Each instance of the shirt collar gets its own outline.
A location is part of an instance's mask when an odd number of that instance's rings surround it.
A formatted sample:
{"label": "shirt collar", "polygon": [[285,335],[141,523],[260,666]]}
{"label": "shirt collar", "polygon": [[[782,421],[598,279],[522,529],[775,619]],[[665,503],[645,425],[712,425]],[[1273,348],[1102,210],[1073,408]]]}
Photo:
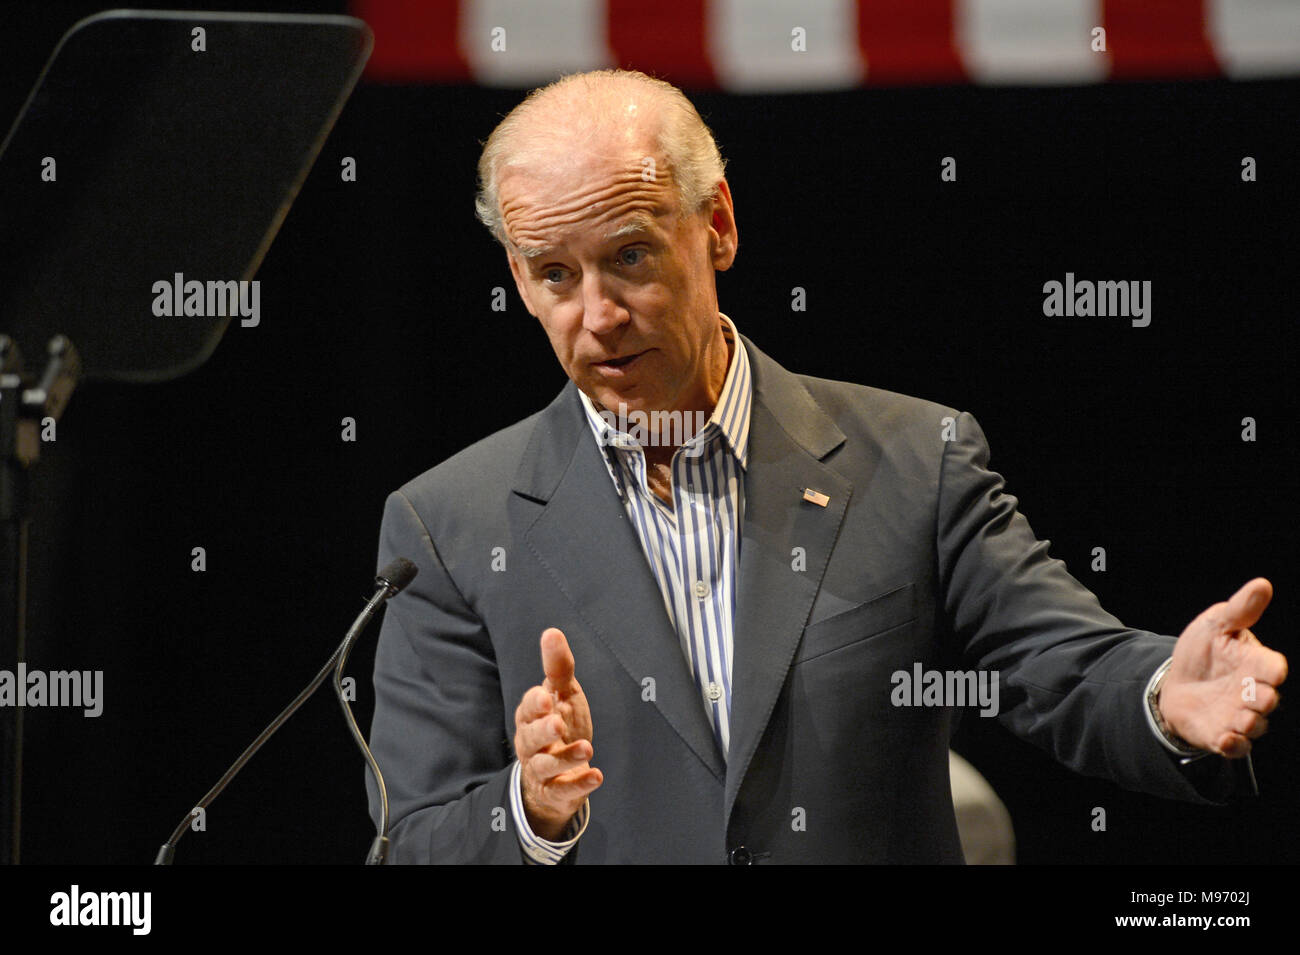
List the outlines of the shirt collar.
{"label": "shirt collar", "polygon": [[[743,471],[747,463],[749,428],[753,393],[749,359],[734,323],[725,314],[719,313],[724,337],[732,347],[731,359],[720,396],[705,426],[684,447],[707,443],[720,433]],[[613,447],[623,450],[639,450],[639,445],[630,435],[617,429],[597,409],[593,401],[580,389],[580,397],[595,438],[601,447]]]}

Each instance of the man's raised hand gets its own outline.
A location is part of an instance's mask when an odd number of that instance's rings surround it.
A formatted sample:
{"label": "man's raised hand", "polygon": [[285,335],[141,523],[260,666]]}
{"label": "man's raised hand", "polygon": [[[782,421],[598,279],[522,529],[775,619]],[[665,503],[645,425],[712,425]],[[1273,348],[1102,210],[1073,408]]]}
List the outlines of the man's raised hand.
{"label": "man's raised hand", "polygon": [[1157,702],[1162,716],[1174,733],[1193,746],[1231,758],[1244,757],[1251,749],[1251,741],[1267,731],[1266,715],[1276,707],[1280,698],[1276,688],[1285,680],[1288,669],[1285,656],[1263,645],[1248,628],[1256,623],[1272,598],[1272,586],[1265,578],[1256,578],[1242,587],[1229,601],[1215,604],[1198,616],[1180,635]]}
{"label": "man's raised hand", "polygon": [[542,633],[540,644],[545,680],[526,691],[516,711],[515,751],[521,765],[521,786],[526,815],[534,833],[545,840],[558,841],[572,817],[580,810],[588,795],[602,784],[603,774],[588,763],[593,754],[591,713],[585,696],[574,675],[575,661],[562,631],[550,627]]}

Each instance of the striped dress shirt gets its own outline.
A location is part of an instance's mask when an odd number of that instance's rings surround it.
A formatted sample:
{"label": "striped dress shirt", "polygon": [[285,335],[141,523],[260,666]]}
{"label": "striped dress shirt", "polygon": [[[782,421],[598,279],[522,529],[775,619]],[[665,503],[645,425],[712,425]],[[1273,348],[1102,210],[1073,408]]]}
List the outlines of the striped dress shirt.
{"label": "striped dress shirt", "polygon": [[[641,438],[653,440],[631,414],[620,420],[616,411],[597,408],[585,393],[579,392],[594,438],[602,451],[611,478],[661,592],[667,616],[679,638],[685,661],[694,679],[720,753],[725,761],[729,745],[736,582],[752,398],[752,383],[748,356],[729,317],[718,315],[731,353],[727,375],[718,402],[708,418],[686,414],[672,425],[684,442],[671,460],[672,503],[664,503],[650,488]],[[590,814],[586,803],[573,822],[570,838],[554,843],[537,838],[525,823],[517,762],[512,783],[513,809],[523,849],[532,862],[556,862],[576,843]]]}
{"label": "striped dress shirt", "polygon": [[661,592],[668,617],[678,635],[686,662],[694,679],[724,761],[729,745],[734,613],[740,525],[744,504],[743,483],[752,399],[749,360],[728,317],[720,316],[732,356],[719,401],[702,429],[683,421],[683,431],[691,436],[672,458],[672,504],[664,503],[649,487],[645,454],[634,436],[611,425],[612,413],[601,414],[585,393],[581,398],[596,440],[604,451],[609,472]]}

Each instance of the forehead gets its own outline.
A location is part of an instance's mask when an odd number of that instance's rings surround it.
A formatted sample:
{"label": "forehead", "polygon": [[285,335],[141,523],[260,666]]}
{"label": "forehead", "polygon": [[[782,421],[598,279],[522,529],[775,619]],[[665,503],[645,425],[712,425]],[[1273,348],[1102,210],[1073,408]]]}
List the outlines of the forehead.
{"label": "forehead", "polygon": [[525,165],[507,167],[501,174],[498,191],[505,230],[512,242],[528,255],[576,241],[600,241],[638,230],[648,230],[677,213],[677,198],[664,157],[651,150],[631,148],[602,152],[552,153]]}

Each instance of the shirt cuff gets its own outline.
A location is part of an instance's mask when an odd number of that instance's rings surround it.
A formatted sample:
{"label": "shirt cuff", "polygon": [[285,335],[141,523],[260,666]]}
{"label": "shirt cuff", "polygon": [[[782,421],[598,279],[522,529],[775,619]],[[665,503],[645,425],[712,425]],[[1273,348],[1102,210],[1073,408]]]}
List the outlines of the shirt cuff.
{"label": "shirt cuff", "polygon": [[1144,701],[1143,709],[1149,726],[1152,732],[1164,747],[1171,752],[1183,758],[1181,762],[1185,764],[1212,754],[1208,751],[1192,748],[1175,742],[1161,727],[1156,715],[1157,698],[1160,685],[1172,662],[1172,656],[1155,671],[1145,688],[1143,697]]}
{"label": "shirt cuff", "polygon": [[528,823],[522,797],[520,763],[516,760],[513,765],[509,786],[512,811],[521,847],[528,863],[542,865],[557,865],[577,843],[587,827],[590,815],[589,801],[585,802],[570,822],[563,840],[554,842],[540,838],[532,830]]}

